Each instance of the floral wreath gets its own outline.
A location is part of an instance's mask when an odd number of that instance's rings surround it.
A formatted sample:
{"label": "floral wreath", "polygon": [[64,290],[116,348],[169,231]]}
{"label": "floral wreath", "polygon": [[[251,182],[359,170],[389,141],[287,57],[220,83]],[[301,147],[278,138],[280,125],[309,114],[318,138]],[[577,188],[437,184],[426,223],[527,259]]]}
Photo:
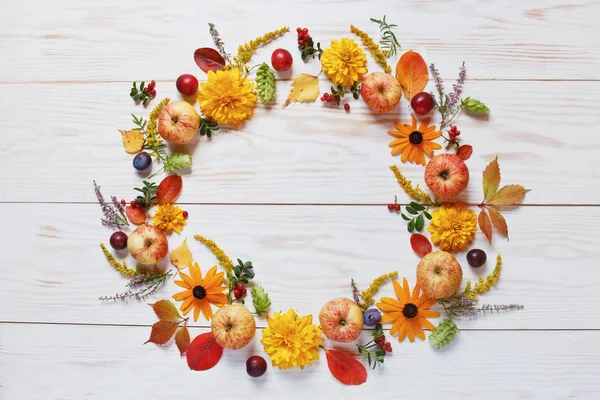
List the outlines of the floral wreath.
{"label": "floral wreath", "polygon": [[[295,78],[283,107],[295,102],[315,102],[319,96],[324,105],[351,111],[347,95],[363,100],[370,110],[381,113],[395,109],[403,95],[410,101],[411,123],[396,122],[388,132],[394,139],[389,144],[392,156],[400,155],[400,161],[423,165],[425,182],[432,195],[410,182],[394,164],[390,168],[400,186],[413,200],[403,208],[396,200],[387,206],[391,213],[399,213],[408,226],[411,247],[421,257],[412,288],[406,276],[400,282],[397,271],[382,275],[361,291],[352,279],[348,298],[333,299],[321,308],[318,326],[311,315],[302,316],[294,309],[269,315],[271,302],[266,291],[254,282],[254,264],[237,259],[237,264],[214,242],[198,234],[193,237],[211,250],[219,264],[204,270],[194,260],[186,240],[169,252],[167,235],[184,230],[188,213],[174,204],[184,184],[180,174],[192,165],[192,157],[185,153],[168,153],[166,143],[187,144],[199,133],[210,138],[222,125],[240,126],[252,115],[258,99],[265,104],[273,103],[276,92],[275,71],[288,71],[294,59],[285,48],[273,51],[270,67],[266,62],[248,68],[254,51],[290,31],[286,26],[239,46],[236,57],[230,57],[213,23],[208,26],[216,48],[198,48],[194,53],[195,62],[208,76],[202,84],[190,73],[178,77],[176,87],[187,101],[163,99],[150,113],[147,119],[133,115],[134,129],[120,130],[125,151],[134,155],[133,167],[149,175],[135,190],[140,194],[129,203],[114,196],[107,202],[97,184],[93,184],[103,213],[102,224],[117,231],[110,236],[110,245],[122,259],[128,252],[138,264],[134,270],[114,257],[104,244],[99,244],[108,262],[127,279],[127,291],[100,300],[147,300],[176,274],[181,292],[150,304],[159,320],[153,325],[148,342],[165,345],[173,340],[192,370],[208,370],[218,363],[224,351],[242,348],[252,340],[256,331],[255,317],[244,301],[250,296],[255,315],[267,315],[267,327],[263,329],[261,342],[274,367],[285,369],[309,366],[320,357],[320,350],[324,350],[330,371],[337,380],[348,385],[363,384],[367,378],[367,370],[361,359],[374,370],[393,349],[385,335],[382,324],[392,324],[389,333],[400,341],[426,338],[425,329],[430,330],[429,341],[437,350],[450,344],[459,332],[455,319],[524,307],[516,304],[479,305],[479,296],[490,290],[499,280],[502,260],[499,254],[491,274],[473,283],[468,280],[461,292],[462,268],[452,253],[467,251],[479,229],[491,243],[493,229],[508,238],[507,222],[501,213],[502,207],[518,205],[529,190],[514,184],[500,187],[500,169],[497,156],[483,171],[483,198],[478,216],[466,203],[454,199],[469,185],[469,172],[466,163],[474,148],[458,139],[461,133],[452,123],[459,113],[487,115],[490,111],[482,101],[462,96],[466,73],[465,63],[460,67],[458,79],[448,94],[434,64],[428,66],[418,52],[408,51],[399,56],[394,75],[387,61],[401,53],[394,26],[384,19],[370,19],[377,24],[381,35],[379,44],[365,32],[352,25],[349,30],[361,40],[362,46],[350,38],[334,39],[325,50],[310,35],[307,28],[297,28],[298,49],[304,62],[319,59],[323,73],[333,84],[329,93],[320,94],[318,75],[300,74]],[[145,106],[156,97],[155,80],[147,84],[134,82],[130,94],[134,101]],[[364,327],[371,327],[372,341],[356,344],[356,354],[324,347],[325,337],[333,342],[357,342]],[[191,339],[187,327],[190,315],[211,320],[211,331]],[[257,355],[246,360],[247,374],[257,378],[268,369],[265,359]],[[470,249],[466,260],[472,268],[482,267],[488,259],[484,250]],[[374,298],[380,288],[391,280],[395,297]],[[383,71],[368,74],[365,47]],[[162,270],[155,265],[168,255],[177,272]],[[436,109],[441,119],[438,129],[427,116]],[[424,91],[431,74],[436,92]],[[161,171],[167,174],[158,185],[151,180]],[[439,318],[443,311],[445,318],[435,326],[430,320]],[[443,147],[437,139],[442,138],[447,152],[435,155]],[[149,176],[153,162],[162,166]],[[129,235],[122,231],[132,225],[138,225]],[[152,224],[146,223],[153,208]],[[201,114],[194,108],[197,99]]]}

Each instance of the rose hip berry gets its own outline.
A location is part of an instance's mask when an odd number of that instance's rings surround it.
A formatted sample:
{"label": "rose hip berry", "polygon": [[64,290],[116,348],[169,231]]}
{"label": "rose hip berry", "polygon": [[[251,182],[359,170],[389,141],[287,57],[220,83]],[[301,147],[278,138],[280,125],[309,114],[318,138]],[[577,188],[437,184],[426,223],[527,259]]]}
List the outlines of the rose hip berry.
{"label": "rose hip berry", "polygon": [[344,108],[346,111],[350,111],[350,106],[347,102],[345,105],[344,103]]}
{"label": "rose hip berry", "polygon": [[189,214],[188,215],[188,211],[183,211],[183,213],[182,213],[184,218],[187,219]]}
{"label": "rose hip berry", "polygon": [[249,376],[257,378],[264,375],[267,369],[267,363],[265,359],[259,356],[252,356],[247,359],[246,364],[246,370]]}

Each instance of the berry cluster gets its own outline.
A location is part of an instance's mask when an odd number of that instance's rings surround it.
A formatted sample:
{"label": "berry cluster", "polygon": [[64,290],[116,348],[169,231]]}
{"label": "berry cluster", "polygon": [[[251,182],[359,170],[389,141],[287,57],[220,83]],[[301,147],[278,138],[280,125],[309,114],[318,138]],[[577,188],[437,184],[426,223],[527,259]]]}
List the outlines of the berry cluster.
{"label": "berry cluster", "polygon": [[148,85],[148,86],[143,89],[143,91],[154,97],[156,96],[156,92],[155,87],[156,83],[153,79]]}
{"label": "berry cluster", "polygon": [[397,196],[393,196],[395,197],[395,200],[393,204],[388,204],[387,206],[389,211],[394,211],[399,212],[401,208],[400,206],[401,205],[397,203]]}
{"label": "berry cluster", "polygon": [[242,283],[238,283],[235,287],[233,291],[233,292],[235,299],[239,299],[247,295],[247,290],[243,284]]}
{"label": "berry cluster", "polygon": [[298,39],[298,45],[301,46],[303,45],[311,38],[308,32],[308,29],[306,28],[297,27]]}
{"label": "berry cluster", "polygon": [[323,51],[320,46],[320,43],[317,43],[316,49],[314,46],[314,42],[309,33],[307,28],[298,27],[296,30],[298,34],[298,48],[301,52],[301,56],[302,60],[306,62],[309,57],[315,58],[317,54],[320,60]]}
{"label": "berry cluster", "polygon": [[460,140],[456,138],[461,134],[459,132],[456,126],[452,126],[450,130],[448,131],[449,137],[448,139],[444,138],[448,143],[448,149],[452,146],[454,146],[458,147],[459,145]]}
{"label": "berry cluster", "polygon": [[334,103],[340,104],[340,96],[336,94],[324,93],[322,97],[319,99],[323,102],[332,103],[336,102]]}
{"label": "berry cluster", "polygon": [[380,348],[386,352],[392,352],[391,342],[386,342],[386,339],[384,335],[381,336],[377,337],[374,340],[374,341]]}

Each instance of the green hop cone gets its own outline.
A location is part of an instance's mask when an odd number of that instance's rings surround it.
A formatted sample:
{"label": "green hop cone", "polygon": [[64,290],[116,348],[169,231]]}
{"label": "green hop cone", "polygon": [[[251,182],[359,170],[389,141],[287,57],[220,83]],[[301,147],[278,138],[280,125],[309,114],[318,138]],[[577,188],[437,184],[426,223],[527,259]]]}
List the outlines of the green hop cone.
{"label": "green hop cone", "polygon": [[255,310],[258,315],[266,314],[271,304],[271,302],[267,294],[262,287],[256,286],[251,289],[252,300]]}
{"label": "green hop cone", "polygon": [[164,163],[164,169],[167,173],[172,172],[179,171],[190,167],[192,163],[192,158],[189,154],[179,153],[174,153],[167,157]]}
{"label": "green hop cone", "polygon": [[483,115],[485,115],[489,114],[490,110],[484,103],[479,100],[468,97],[463,100],[462,101],[462,107],[466,110],[475,113]]}
{"label": "green hop cone", "polygon": [[276,91],[276,87],[275,76],[273,70],[266,63],[262,63],[259,67],[256,74],[256,87],[258,96],[263,104],[266,104],[275,98]]}
{"label": "green hop cone", "polygon": [[453,341],[455,337],[460,331],[459,329],[453,321],[449,319],[445,319],[445,320],[441,322],[429,336],[429,341],[432,346],[439,350],[449,344]]}

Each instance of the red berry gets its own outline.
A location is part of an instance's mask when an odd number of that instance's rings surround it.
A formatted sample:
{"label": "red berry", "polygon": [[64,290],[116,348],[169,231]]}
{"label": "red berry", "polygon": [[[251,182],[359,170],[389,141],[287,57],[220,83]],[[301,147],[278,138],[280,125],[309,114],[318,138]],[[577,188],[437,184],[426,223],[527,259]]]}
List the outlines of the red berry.
{"label": "red berry", "polygon": [[184,218],[187,219],[189,214],[188,215],[188,211],[183,211],[183,213],[182,213]]}
{"label": "red berry", "polygon": [[300,39],[298,41],[298,45],[300,46],[304,45],[304,40]]}
{"label": "red berry", "polygon": [[144,92],[148,93],[150,89],[147,87],[146,86],[143,90],[143,92]]}
{"label": "red berry", "polygon": [[395,204],[394,208],[396,212],[397,211],[400,211],[400,206],[399,204]]}
{"label": "red berry", "polygon": [[420,92],[415,95],[411,100],[411,106],[414,112],[419,115],[425,115],[429,113],[433,108],[435,103],[433,98],[431,94],[426,92]]}
{"label": "red berry", "polygon": [[310,39],[310,35],[308,34],[307,33],[304,37],[305,41],[306,40]]}
{"label": "red berry", "polygon": [[302,28],[301,27],[297,27],[296,31],[298,32],[296,33],[301,33],[302,32]]}
{"label": "red berry", "polygon": [[153,97],[156,96],[156,91],[155,89],[151,89],[150,92],[150,93]]}
{"label": "red berry", "polygon": [[392,204],[388,204],[388,210],[392,211],[394,207],[394,205]]}
{"label": "red berry", "polygon": [[275,50],[272,54],[271,59],[271,63],[274,69],[278,71],[287,71],[291,69],[293,63],[293,59],[291,54],[287,50],[279,48]]}
{"label": "red berry", "polygon": [[154,89],[154,88],[156,84],[154,80],[153,80],[149,83],[148,88],[150,89]]}
{"label": "red berry", "polygon": [[350,110],[350,105],[347,103],[345,105],[344,103],[344,108],[347,112],[348,111]]}
{"label": "red berry", "polygon": [[237,300],[238,299],[243,296],[242,295],[240,290],[236,288],[235,290],[234,288],[233,294],[234,292],[234,296]]}
{"label": "red berry", "polygon": [[238,283],[235,288],[239,290],[240,290],[244,289],[244,285],[242,283]]}
{"label": "red berry", "polygon": [[308,29],[307,28],[303,28],[302,31],[302,32],[304,35],[308,34]]}
{"label": "red berry", "polygon": [[247,290],[248,289],[244,288],[241,290],[242,296],[246,296],[247,292]]}
{"label": "red berry", "polygon": [[137,208],[137,202],[136,200],[132,200],[130,203],[131,206],[135,208],[136,206]]}
{"label": "red berry", "polygon": [[122,198],[121,203],[122,205],[126,205],[126,201],[123,199]]}

